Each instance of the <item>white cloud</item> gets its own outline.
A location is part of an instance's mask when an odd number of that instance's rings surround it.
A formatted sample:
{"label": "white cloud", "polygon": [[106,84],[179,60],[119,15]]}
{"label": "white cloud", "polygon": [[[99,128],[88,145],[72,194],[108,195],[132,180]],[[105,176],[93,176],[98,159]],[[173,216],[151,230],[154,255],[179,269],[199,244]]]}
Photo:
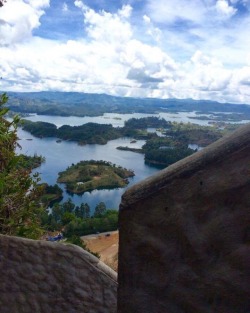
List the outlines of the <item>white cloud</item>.
{"label": "white cloud", "polygon": [[[138,37],[138,26],[134,24],[134,19],[132,7],[128,5],[113,13],[103,11],[95,11],[87,6],[81,1],[75,1],[75,6],[81,10],[83,15],[82,25],[87,36],[80,39],[74,39],[63,42],[32,37],[32,30],[40,25],[40,18],[49,4],[49,1],[30,1],[12,0],[20,5],[23,11],[12,14],[13,7],[9,5],[5,7],[5,11],[0,11],[1,17],[5,16],[7,26],[15,32],[20,31],[18,36],[13,34],[6,28],[0,28],[0,33],[5,40],[4,44],[0,49],[1,60],[0,65],[0,74],[3,78],[0,82],[0,89],[11,90],[56,90],[109,93],[114,95],[144,97],[166,97],[207,99],[225,101],[250,103],[250,57],[249,52],[243,43],[247,46],[250,36],[247,36],[249,22],[248,18],[237,25],[232,25],[229,33],[224,29],[219,28],[213,38],[214,30],[210,29],[206,32],[204,28],[192,28],[187,35],[201,38],[201,43],[199,48],[191,42],[185,41],[183,34],[178,37],[173,31],[158,27],[157,22],[164,21],[163,16],[155,16],[157,10],[163,9],[164,2],[169,9],[170,2],[159,0],[159,8],[153,7],[153,2],[149,1],[152,11],[140,16],[142,37]],[[189,3],[183,0],[177,0],[177,4],[181,4],[182,11],[173,10],[168,13],[168,21],[173,21],[179,17],[188,18],[194,22],[202,22],[205,8],[200,0],[195,1],[202,7],[195,6],[193,2]],[[190,54],[184,58],[179,58],[179,54],[170,55],[167,51],[173,46],[177,46],[181,54]],[[233,37],[231,46],[226,46],[229,34]],[[229,17],[230,13],[229,7],[225,7],[224,13]],[[233,66],[237,55],[240,62]],[[241,30],[236,39],[235,33]],[[147,39],[154,36],[151,42]],[[231,66],[226,66],[227,61]]]}
{"label": "white cloud", "polygon": [[153,0],[147,0],[147,11],[149,16],[153,21],[166,24],[169,24],[181,19],[192,21],[197,23],[201,21],[206,12],[205,6],[202,0],[191,1],[181,0],[170,1],[162,0],[155,1]]}
{"label": "white cloud", "polygon": [[146,24],[150,24],[151,22],[151,20],[149,16],[145,15],[144,14],[143,19]]}
{"label": "white cloud", "polygon": [[129,18],[131,15],[132,11],[132,7],[129,5],[123,5],[122,9],[120,10],[118,10],[118,15],[124,18]]}
{"label": "white cloud", "polygon": [[229,5],[228,1],[224,0],[218,0],[216,3],[216,9],[219,14],[227,18],[229,18],[233,16],[237,11],[237,9],[232,6]]}
{"label": "white cloud", "polygon": [[44,13],[44,9],[49,6],[49,0],[37,0],[31,1],[17,0],[13,0],[7,2],[0,10],[0,45],[7,45],[17,43],[32,37],[32,31],[36,28],[40,26],[40,18]]}
{"label": "white cloud", "polygon": [[62,8],[63,13],[64,12],[68,12],[68,7],[67,3],[64,2]]}
{"label": "white cloud", "polygon": [[[237,3],[229,2],[225,0],[206,0],[208,1],[196,0],[187,1],[181,0],[172,1],[158,0],[159,1],[148,0],[146,10],[145,16],[161,30],[161,47],[172,56],[180,60],[184,60],[191,57],[198,49],[208,54],[212,54],[217,58],[224,62],[227,66],[244,65],[250,42],[250,14],[241,14],[236,7]],[[237,2],[243,3],[241,0]]]}
{"label": "white cloud", "polygon": [[104,11],[98,13],[91,9],[87,6],[81,1],[75,1],[76,6],[82,9],[84,16],[84,22],[87,26],[86,29],[88,36],[94,40],[107,43],[109,42],[114,44],[116,43],[129,41],[132,36],[132,29],[128,19],[130,16],[132,9],[130,6],[123,6],[121,10],[114,14]]}
{"label": "white cloud", "polygon": [[80,0],[76,0],[74,3],[76,7],[81,8],[83,10],[88,10],[89,8],[81,1]]}
{"label": "white cloud", "polygon": [[151,21],[150,17],[149,17],[146,15],[144,15],[143,18],[143,20],[146,26],[147,30],[146,29],[146,34],[150,36],[154,40],[159,43],[161,41],[162,33],[160,29],[154,26],[152,22]]}
{"label": "white cloud", "polygon": [[175,23],[181,20],[188,21],[192,23],[197,26],[206,23],[210,24],[215,22],[215,19],[219,20],[221,19],[230,18],[236,14],[237,10],[231,0],[232,5],[226,0],[215,0],[217,1],[209,0],[205,1],[201,0],[190,1],[182,0],[169,1],[163,0],[153,1],[155,0],[147,0],[147,11],[150,18],[154,21],[160,23],[166,24],[170,24]]}

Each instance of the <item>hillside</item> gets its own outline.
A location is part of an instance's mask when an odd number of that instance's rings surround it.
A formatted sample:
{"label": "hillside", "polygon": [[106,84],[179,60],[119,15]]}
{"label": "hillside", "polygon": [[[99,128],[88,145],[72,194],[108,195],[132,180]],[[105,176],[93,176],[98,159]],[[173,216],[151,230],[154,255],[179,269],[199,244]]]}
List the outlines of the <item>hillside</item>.
{"label": "hillside", "polygon": [[143,113],[171,112],[188,111],[197,111],[203,113],[217,114],[223,112],[232,113],[228,115],[223,114],[223,118],[233,118],[237,120],[248,117],[250,118],[250,106],[242,104],[219,103],[215,101],[186,99],[165,99],[117,97],[104,94],[94,94],[71,92],[52,92],[44,91],[42,92],[9,92],[9,105],[10,109],[17,112],[30,113],[36,113],[44,115],[56,115],[67,116],[71,115],[78,116],[97,116],[106,113],[132,113],[136,112]]}

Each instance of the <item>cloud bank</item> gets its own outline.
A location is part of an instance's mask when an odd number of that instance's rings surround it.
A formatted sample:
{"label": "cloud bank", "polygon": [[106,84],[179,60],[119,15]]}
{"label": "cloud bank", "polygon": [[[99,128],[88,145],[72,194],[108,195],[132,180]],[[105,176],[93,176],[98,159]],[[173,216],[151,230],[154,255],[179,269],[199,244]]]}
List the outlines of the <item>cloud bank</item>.
{"label": "cloud bank", "polygon": [[[53,23],[58,22],[58,31],[71,19],[74,27],[68,31],[66,40],[54,39],[45,35],[51,31],[45,26],[53,6],[48,0],[12,0],[0,9],[0,75],[2,79],[0,83],[0,90],[25,91],[33,91],[50,90],[107,93],[112,95],[142,97],[207,99],[235,103],[250,103],[250,55],[248,47],[250,46],[250,21],[248,1],[228,1],[224,0],[212,1],[193,0],[188,2],[184,0],[168,1],[164,0],[154,1],[142,1],[143,5],[138,7],[133,0],[128,4],[122,4],[110,11],[91,6],[87,3],[79,0],[59,2],[56,13],[57,18]],[[81,36],[74,36],[74,28],[77,24],[80,28]]]}

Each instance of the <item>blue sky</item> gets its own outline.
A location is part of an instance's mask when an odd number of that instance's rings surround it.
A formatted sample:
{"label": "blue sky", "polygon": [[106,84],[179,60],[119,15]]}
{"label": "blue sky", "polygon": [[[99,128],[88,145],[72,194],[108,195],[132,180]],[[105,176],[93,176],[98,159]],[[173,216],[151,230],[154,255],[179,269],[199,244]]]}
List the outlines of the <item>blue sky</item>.
{"label": "blue sky", "polygon": [[221,102],[250,103],[250,0],[157,0],[108,0],[9,0],[4,7],[0,8],[0,60],[1,90],[31,91],[50,90],[105,93],[122,96],[168,98],[187,98],[216,100]]}

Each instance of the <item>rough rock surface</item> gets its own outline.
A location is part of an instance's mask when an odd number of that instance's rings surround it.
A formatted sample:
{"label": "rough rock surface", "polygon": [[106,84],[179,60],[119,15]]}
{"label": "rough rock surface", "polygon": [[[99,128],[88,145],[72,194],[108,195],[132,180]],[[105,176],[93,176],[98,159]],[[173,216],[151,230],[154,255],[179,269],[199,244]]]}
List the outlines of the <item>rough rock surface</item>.
{"label": "rough rock surface", "polygon": [[13,237],[9,237],[0,235],[0,313],[7,313],[84,313],[107,313],[116,312],[116,304],[117,290],[116,273],[90,254],[77,246],[30,240]]}
{"label": "rough rock surface", "polygon": [[250,125],[248,124],[229,136],[220,140],[201,151],[169,167],[150,178],[132,187],[124,194],[120,208],[120,236],[118,280],[118,313],[125,313],[250,313]]}

